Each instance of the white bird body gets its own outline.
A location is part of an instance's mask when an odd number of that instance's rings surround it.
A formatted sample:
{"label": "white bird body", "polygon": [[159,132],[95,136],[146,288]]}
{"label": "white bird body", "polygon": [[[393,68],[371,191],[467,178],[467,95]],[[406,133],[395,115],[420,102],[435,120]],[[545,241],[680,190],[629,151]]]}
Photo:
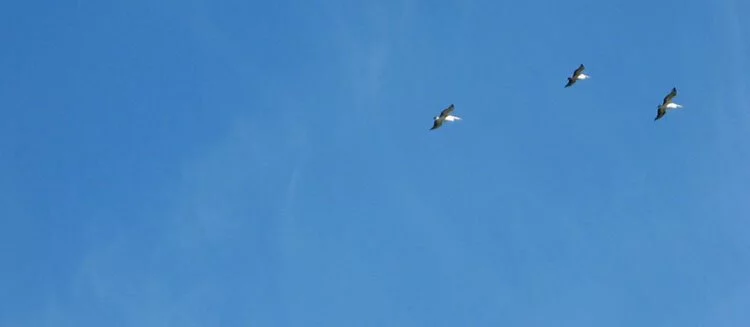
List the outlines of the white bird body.
{"label": "white bird body", "polygon": [[[452,121],[461,120],[461,118],[457,116],[451,115],[449,115],[445,117],[446,122],[447,121],[451,121],[452,123]],[[435,117],[438,118],[440,117]]]}
{"label": "white bird body", "polygon": [[667,110],[668,109],[675,109],[684,107],[682,105],[671,102],[666,105]]}
{"label": "white bird body", "polygon": [[582,73],[577,76],[577,79],[584,80],[590,78],[590,76]]}

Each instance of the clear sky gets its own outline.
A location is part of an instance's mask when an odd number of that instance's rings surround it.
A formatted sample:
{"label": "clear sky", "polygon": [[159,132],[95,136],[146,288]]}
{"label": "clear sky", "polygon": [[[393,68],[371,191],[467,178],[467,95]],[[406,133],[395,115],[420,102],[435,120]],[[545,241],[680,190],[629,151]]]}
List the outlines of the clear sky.
{"label": "clear sky", "polygon": [[[533,326],[750,327],[750,22],[750,2],[741,0],[689,0],[359,1],[135,0],[121,1],[31,0],[0,3],[0,260],[0,326],[72,326]],[[673,86],[683,107],[655,123],[656,107]],[[463,120],[430,132],[433,116],[452,103]],[[566,78],[582,62],[592,78],[565,89]]]}

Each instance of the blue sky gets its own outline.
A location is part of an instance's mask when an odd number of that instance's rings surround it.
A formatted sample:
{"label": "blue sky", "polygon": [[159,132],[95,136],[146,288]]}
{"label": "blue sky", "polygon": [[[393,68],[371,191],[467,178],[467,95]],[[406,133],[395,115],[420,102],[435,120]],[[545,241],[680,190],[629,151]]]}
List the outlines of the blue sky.
{"label": "blue sky", "polygon": [[[742,17],[750,8],[747,1],[591,1],[328,1],[36,1],[4,1],[0,6],[0,34],[5,50],[0,53],[0,256],[0,326],[14,326],[748,326],[750,322],[750,164],[750,26]],[[657,104],[675,85],[683,108],[654,123]],[[432,117],[453,102],[463,120],[429,133]],[[566,77],[583,62],[592,78],[565,90]]]}

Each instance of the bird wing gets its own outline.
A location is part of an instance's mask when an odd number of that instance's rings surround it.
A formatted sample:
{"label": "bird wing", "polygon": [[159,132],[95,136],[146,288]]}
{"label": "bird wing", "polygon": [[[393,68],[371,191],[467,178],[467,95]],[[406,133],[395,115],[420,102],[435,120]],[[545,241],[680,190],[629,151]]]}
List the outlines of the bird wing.
{"label": "bird wing", "polygon": [[662,106],[660,106],[657,111],[657,115],[655,119],[653,120],[657,120],[661,118],[665,115],[666,111]]}
{"label": "bird wing", "polygon": [[432,128],[429,129],[432,130],[439,128],[442,125],[443,121],[443,119],[435,119]]}
{"label": "bird wing", "polygon": [[573,74],[573,78],[577,78],[577,76],[581,74],[585,69],[585,67],[582,63],[574,72]]}
{"label": "bird wing", "polygon": [[665,105],[671,102],[673,98],[677,95],[677,91],[676,88],[673,88],[669,94],[664,98],[663,103]]}
{"label": "bird wing", "polygon": [[565,86],[566,88],[572,86],[576,81],[576,79],[574,78],[568,77],[568,81],[566,85]]}
{"label": "bird wing", "polygon": [[440,115],[441,118],[445,117],[451,114],[454,110],[454,104],[451,104],[450,106],[442,111]]}

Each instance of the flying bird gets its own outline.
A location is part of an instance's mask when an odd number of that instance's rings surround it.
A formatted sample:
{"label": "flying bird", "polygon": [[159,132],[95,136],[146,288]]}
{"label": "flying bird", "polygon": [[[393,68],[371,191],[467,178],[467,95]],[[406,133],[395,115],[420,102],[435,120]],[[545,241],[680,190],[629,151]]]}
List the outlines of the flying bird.
{"label": "flying bird", "polygon": [[582,73],[585,69],[585,67],[582,63],[573,73],[571,77],[568,77],[568,81],[566,85],[565,86],[566,88],[571,86],[576,83],[576,81],[580,79],[581,80],[588,79],[590,76]]}
{"label": "flying bird", "polygon": [[454,106],[452,103],[449,107],[441,111],[440,115],[434,117],[434,122],[432,128],[429,130],[433,130],[438,128],[441,127],[444,121],[453,121],[460,120],[461,118],[457,116],[452,115],[452,114],[454,110]]}
{"label": "flying bird", "polygon": [[662,104],[657,106],[657,115],[654,119],[655,121],[661,118],[666,114],[667,110],[679,108],[682,108],[682,105],[673,102],[673,98],[677,96],[677,89],[673,87],[670,93],[664,97]]}

